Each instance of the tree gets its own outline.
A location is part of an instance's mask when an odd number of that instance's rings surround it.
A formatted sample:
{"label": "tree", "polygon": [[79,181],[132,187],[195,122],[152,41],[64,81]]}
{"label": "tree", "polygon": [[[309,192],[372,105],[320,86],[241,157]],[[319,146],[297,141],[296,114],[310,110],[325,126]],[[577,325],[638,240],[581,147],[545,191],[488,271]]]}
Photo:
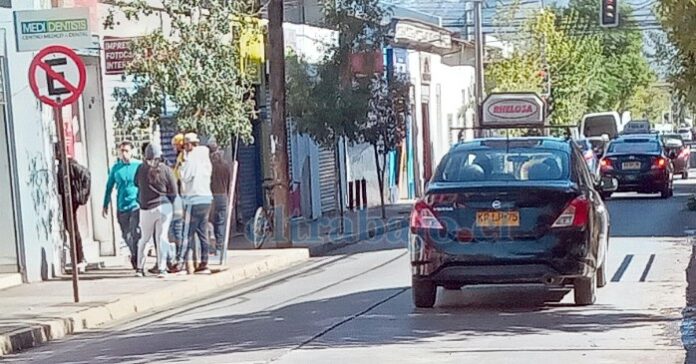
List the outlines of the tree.
{"label": "tree", "polygon": [[593,82],[600,76],[597,74],[601,57],[599,41],[596,36],[588,36],[580,38],[571,37],[563,30],[565,26],[560,26],[556,24],[567,24],[574,21],[572,14],[559,20],[555,14],[549,11],[544,11],[533,18],[523,32],[524,36],[517,49],[510,58],[497,60],[486,69],[490,90],[502,92],[509,91],[528,91],[540,93],[543,87],[543,78],[539,76],[545,61],[548,66],[552,85],[551,96],[553,103],[552,124],[563,124],[575,122],[587,111],[587,104],[593,92]]}
{"label": "tree", "polygon": [[388,81],[386,77],[379,76],[372,79],[371,92],[372,96],[369,102],[369,111],[365,123],[360,130],[363,141],[372,145],[374,151],[375,163],[379,186],[382,218],[386,218],[384,194],[386,165],[386,158],[389,153],[396,150],[403,140],[406,132],[406,126],[405,122],[410,84],[405,76],[397,76]]}
{"label": "tree", "polygon": [[[239,69],[241,63],[239,44],[232,44],[231,20],[235,18],[239,29],[248,29],[252,26],[244,20],[253,12],[253,1],[201,0],[161,0],[161,9],[171,25],[168,32],[162,27],[133,41],[131,47],[134,57],[123,77],[132,81],[133,89],[118,88],[113,93],[117,103],[115,114],[116,122],[126,126],[158,124],[164,112],[166,98],[176,105],[175,118],[179,129],[195,131],[204,135],[213,136],[221,146],[229,143],[234,135],[247,141],[251,140],[251,119],[256,117],[252,85],[248,76]],[[153,10],[145,0],[119,1],[115,3],[129,21],[153,14]],[[105,28],[114,28],[114,11],[111,10],[104,23]]]}
{"label": "tree", "polygon": [[560,28],[565,30],[570,37],[581,39],[590,36],[597,36],[600,42],[602,59],[597,65],[598,77],[593,80],[593,92],[588,101],[588,111],[595,112],[610,110],[615,110],[621,113],[627,110],[629,100],[633,97],[637,90],[647,87],[654,74],[643,51],[643,37],[634,20],[631,20],[633,16],[633,9],[631,5],[622,2],[619,13],[619,26],[615,28],[601,28],[598,21],[598,3],[594,0],[571,0],[566,8],[555,9],[557,13],[564,17],[572,16],[573,20],[564,24],[557,24]]}
{"label": "tree", "polygon": [[670,110],[670,95],[667,89],[653,87],[644,87],[639,88],[627,104],[627,108],[631,113],[632,117],[636,119],[646,119],[653,123],[661,123],[663,112]]}

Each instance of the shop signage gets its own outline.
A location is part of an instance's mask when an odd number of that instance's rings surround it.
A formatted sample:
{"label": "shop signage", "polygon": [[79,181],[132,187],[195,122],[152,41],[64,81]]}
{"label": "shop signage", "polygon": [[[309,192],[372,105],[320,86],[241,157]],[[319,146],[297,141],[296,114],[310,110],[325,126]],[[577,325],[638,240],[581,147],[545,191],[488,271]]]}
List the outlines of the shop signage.
{"label": "shop signage", "polygon": [[92,45],[92,41],[89,23],[89,8],[54,8],[45,10],[14,11],[14,20],[17,48],[18,52],[36,51],[51,45],[61,45],[72,48],[88,48]]}
{"label": "shop signage", "polygon": [[406,43],[427,48],[433,47],[443,49],[450,49],[452,46],[452,40],[451,35],[447,30],[443,29],[434,28],[431,26],[415,22],[403,20],[398,20],[394,28],[394,38],[397,43]]}
{"label": "shop signage", "polygon": [[488,96],[484,102],[482,108],[483,110],[481,124],[482,127],[514,127],[537,126],[543,126],[544,122],[544,104],[540,97],[533,93],[495,93]]}
{"label": "shop signage", "polygon": [[105,74],[110,75],[118,75],[124,73],[128,65],[134,58],[133,54],[131,51],[130,46],[133,38],[127,38],[105,37],[103,46],[104,50],[105,68]]}

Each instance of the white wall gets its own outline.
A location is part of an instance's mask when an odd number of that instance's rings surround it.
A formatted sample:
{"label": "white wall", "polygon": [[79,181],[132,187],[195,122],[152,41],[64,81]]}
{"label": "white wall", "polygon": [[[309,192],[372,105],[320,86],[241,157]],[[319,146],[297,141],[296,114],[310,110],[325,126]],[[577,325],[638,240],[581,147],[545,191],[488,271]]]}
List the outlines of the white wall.
{"label": "white wall", "polygon": [[[50,109],[43,109],[29,88],[27,76],[28,68],[34,54],[30,52],[16,53],[12,11],[8,9],[0,9],[0,27],[6,30],[7,36],[9,85],[11,92],[10,104],[12,109],[13,138],[16,152],[16,165],[19,190],[17,194],[20,206],[19,216],[22,222],[21,233],[26,257],[27,279],[32,282],[42,279],[42,272],[50,274],[59,271],[60,255],[62,243],[58,216],[60,212],[55,185],[53,154],[51,140],[55,133]],[[45,7],[51,2],[45,1],[13,1],[13,10],[24,10]]]}
{"label": "white wall", "polygon": [[[466,90],[467,97],[472,97],[470,91],[473,87],[474,77],[474,69],[470,66],[449,66],[442,63],[440,55],[430,54],[431,68],[430,95],[429,100],[430,137],[432,144],[432,152],[431,156],[433,172],[442,158],[449,150],[452,144],[452,140],[448,123],[448,113],[456,119],[460,113],[461,109],[465,102],[461,94]],[[422,122],[422,100],[423,86],[421,82],[420,57],[421,52],[409,49],[409,70],[414,90],[415,109],[413,115],[417,120],[417,129],[415,134],[416,142],[416,154],[419,165],[419,173],[415,176],[417,185],[423,186],[425,182],[423,178],[423,157],[424,153]],[[440,90],[440,109],[438,114],[437,89],[439,84]],[[470,114],[468,120],[470,124],[471,116]]]}
{"label": "white wall", "polygon": [[[337,33],[334,31],[306,25],[285,23],[284,28],[285,46],[304,58],[310,64],[317,64],[323,59],[328,47],[337,40]],[[302,182],[302,169],[305,161],[308,157],[311,177],[311,202],[312,218],[317,218],[321,216],[321,203],[319,177],[319,146],[313,142],[309,136],[295,133],[291,137],[291,144],[290,148],[293,168],[292,174],[295,182]]]}

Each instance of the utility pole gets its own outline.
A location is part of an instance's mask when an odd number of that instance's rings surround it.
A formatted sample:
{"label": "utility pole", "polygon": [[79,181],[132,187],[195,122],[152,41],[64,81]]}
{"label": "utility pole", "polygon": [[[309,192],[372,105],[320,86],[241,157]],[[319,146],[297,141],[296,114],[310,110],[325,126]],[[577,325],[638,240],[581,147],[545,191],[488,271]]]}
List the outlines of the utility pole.
{"label": "utility pole", "polygon": [[[482,0],[474,0],[473,4],[474,8],[474,32],[475,54],[475,120],[474,125],[476,128],[480,128],[482,115],[482,106],[484,91],[484,79],[483,52],[484,44],[482,26]],[[481,135],[481,129],[475,129],[475,135],[479,138]]]}
{"label": "utility pole", "polygon": [[269,57],[270,67],[269,74],[271,94],[271,131],[270,136],[271,158],[271,173],[275,176],[274,180],[273,197],[275,211],[274,232],[277,247],[285,248],[292,247],[292,239],[290,231],[288,153],[285,111],[286,101],[285,76],[285,51],[283,30],[284,6],[284,0],[270,0],[268,11],[269,28],[268,32],[270,48]]}

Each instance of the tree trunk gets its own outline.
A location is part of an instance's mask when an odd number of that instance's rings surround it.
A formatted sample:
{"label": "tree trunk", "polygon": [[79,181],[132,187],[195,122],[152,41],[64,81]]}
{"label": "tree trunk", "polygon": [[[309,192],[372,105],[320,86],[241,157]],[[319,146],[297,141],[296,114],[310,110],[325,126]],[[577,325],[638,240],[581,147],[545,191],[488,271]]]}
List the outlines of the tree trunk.
{"label": "tree trunk", "polygon": [[382,219],[386,219],[386,215],[384,195],[384,176],[383,172],[384,170],[384,166],[380,167],[380,160],[378,151],[376,145],[373,145],[373,149],[375,158],[376,169],[380,196],[381,205],[381,209]]}

